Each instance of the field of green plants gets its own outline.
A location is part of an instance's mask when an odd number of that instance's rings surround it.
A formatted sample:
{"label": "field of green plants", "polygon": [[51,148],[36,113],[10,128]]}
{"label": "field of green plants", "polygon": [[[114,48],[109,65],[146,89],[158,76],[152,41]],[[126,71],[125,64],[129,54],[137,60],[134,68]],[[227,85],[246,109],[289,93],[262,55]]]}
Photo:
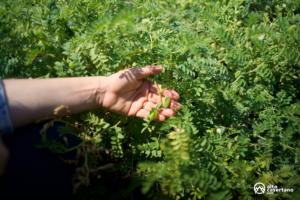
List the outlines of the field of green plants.
{"label": "field of green plants", "polygon": [[[300,131],[300,54],[300,0],[135,0],[131,1],[119,0],[8,0],[0,2],[0,75],[1,79],[22,78],[41,78],[95,76],[106,76],[124,69],[140,67],[148,65],[163,65],[163,73],[150,78],[176,91],[181,95],[180,101],[182,108],[175,117],[167,118],[164,122],[146,121],[140,118],[121,116],[101,108],[58,119],[67,124],[67,128],[58,130],[63,133],[72,131],[80,137],[82,143],[78,147],[78,153],[84,161],[78,168],[74,188],[80,199],[168,199],[185,200],[208,199],[299,199],[300,195]],[[292,188],[293,192],[275,192],[271,194],[255,194],[254,185],[260,181],[266,186],[275,185],[279,188]],[[55,153],[67,151],[61,145],[44,139],[37,147],[47,148]]]}

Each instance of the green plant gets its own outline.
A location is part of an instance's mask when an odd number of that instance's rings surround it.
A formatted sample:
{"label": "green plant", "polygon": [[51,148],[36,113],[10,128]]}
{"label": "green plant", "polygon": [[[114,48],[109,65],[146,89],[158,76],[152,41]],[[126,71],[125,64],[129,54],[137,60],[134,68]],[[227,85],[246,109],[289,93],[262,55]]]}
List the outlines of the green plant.
{"label": "green plant", "polygon": [[[201,1],[179,0],[121,1],[97,0],[92,1],[74,0],[41,0],[37,1],[18,0],[0,2],[0,55],[0,77],[5,78],[38,78],[84,76],[106,76],[124,69],[149,65],[163,65],[163,72],[151,79],[177,91],[180,95],[181,110],[177,112],[177,116],[161,122],[153,121],[156,117],[158,110],[165,106],[162,99],[157,107],[152,109],[146,120],[120,116],[101,108],[60,119],[68,125],[68,132],[72,131],[82,139],[79,155],[84,157],[87,162],[78,171],[82,181],[78,185],[88,185],[90,178],[95,182],[113,176],[132,180],[126,186],[118,188],[120,193],[101,193],[98,186],[91,186],[82,198],[106,196],[107,199],[135,198],[135,189],[142,185],[142,190],[149,199],[229,199],[233,198],[250,199],[266,198],[271,199],[297,199],[299,192],[299,148],[300,46],[300,21],[299,0],[290,1],[268,0],[213,0]],[[252,187],[258,182],[292,188],[296,192],[255,195]],[[43,147],[59,150],[58,145],[44,141]],[[106,173],[100,170],[107,168]]]}
{"label": "green plant", "polygon": [[141,133],[143,133],[147,128],[149,132],[153,132],[151,131],[154,130],[155,126],[151,128],[149,126],[151,121],[155,120],[156,119],[158,115],[158,111],[162,108],[166,108],[168,107],[170,103],[170,99],[169,96],[165,96],[164,98],[164,102],[162,104],[162,95],[163,91],[167,89],[166,87],[165,89],[163,85],[162,88],[159,88],[156,82],[154,82],[159,95],[160,103],[154,108],[152,108],[147,116],[146,120],[145,118],[144,120],[147,122],[142,125],[146,126],[142,129]]}

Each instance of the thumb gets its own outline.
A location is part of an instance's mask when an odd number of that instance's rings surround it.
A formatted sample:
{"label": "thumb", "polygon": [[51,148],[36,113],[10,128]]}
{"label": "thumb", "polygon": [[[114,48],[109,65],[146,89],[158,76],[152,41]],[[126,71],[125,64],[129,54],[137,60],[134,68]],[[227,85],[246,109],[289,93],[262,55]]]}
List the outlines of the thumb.
{"label": "thumb", "polygon": [[132,69],[132,73],[135,75],[138,80],[145,78],[151,75],[155,75],[159,74],[162,70],[162,65],[158,66],[147,66],[138,68],[134,68]]}

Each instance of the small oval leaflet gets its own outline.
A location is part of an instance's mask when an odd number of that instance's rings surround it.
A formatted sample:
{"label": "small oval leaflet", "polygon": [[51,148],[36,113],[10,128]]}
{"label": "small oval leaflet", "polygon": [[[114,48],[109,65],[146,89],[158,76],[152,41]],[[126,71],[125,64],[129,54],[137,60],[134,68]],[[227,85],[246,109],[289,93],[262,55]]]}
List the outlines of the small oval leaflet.
{"label": "small oval leaflet", "polygon": [[152,121],[157,118],[158,115],[157,112],[153,112],[150,116],[150,121]]}
{"label": "small oval leaflet", "polygon": [[241,73],[242,72],[238,71],[235,73],[235,78],[239,77]]}
{"label": "small oval leaflet", "polygon": [[168,107],[170,103],[170,99],[169,96],[166,96],[164,100],[164,107],[167,108]]}
{"label": "small oval leaflet", "polygon": [[297,26],[295,25],[293,25],[288,28],[288,32],[292,32]]}

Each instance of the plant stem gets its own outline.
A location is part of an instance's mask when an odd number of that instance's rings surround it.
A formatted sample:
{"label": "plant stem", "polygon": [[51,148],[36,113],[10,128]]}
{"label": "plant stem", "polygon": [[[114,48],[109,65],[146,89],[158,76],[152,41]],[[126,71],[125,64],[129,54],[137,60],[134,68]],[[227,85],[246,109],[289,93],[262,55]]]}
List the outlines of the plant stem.
{"label": "plant stem", "polygon": [[156,82],[154,82],[158,91],[160,100],[160,104],[162,105],[162,100],[161,91],[158,86]]}
{"label": "plant stem", "polygon": [[285,147],[291,149],[295,149],[291,147],[282,143],[279,143],[280,145],[285,146]]}
{"label": "plant stem", "polygon": [[87,140],[83,142],[78,145],[68,149],[63,152],[64,153],[71,151],[78,148],[82,145],[86,143],[87,142],[89,141]]}
{"label": "plant stem", "polygon": [[[260,64],[257,68],[246,73],[247,74],[249,74],[256,71],[257,70],[264,64],[264,62]],[[230,84],[233,84],[238,81],[242,76],[243,78],[243,75],[240,75],[235,81]]]}
{"label": "plant stem", "polygon": [[[86,183],[86,187],[88,187],[89,181],[89,174],[88,163],[88,159],[86,151],[85,153],[85,160],[84,164],[86,169],[86,180],[85,185]],[[83,149],[85,152],[84,146]]]}

